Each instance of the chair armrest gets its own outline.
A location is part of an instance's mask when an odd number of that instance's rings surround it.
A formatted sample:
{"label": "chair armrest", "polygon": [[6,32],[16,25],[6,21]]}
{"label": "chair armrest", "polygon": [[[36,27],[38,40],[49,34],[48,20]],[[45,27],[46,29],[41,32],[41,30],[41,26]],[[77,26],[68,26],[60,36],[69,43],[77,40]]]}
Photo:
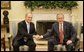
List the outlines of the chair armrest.
{"label": "chair armrest", "polygon": [[11,39],[12,37],[11,33],[8,37],[8,39]]}
{"label": "chair armrest", "polygon": [[9,43],[9,49],[11,52],[11,42],[12,36],[11,33],[8,37]]}
{"label": "chair armrest", "polygon": [[79,51],[77,50],[80,49],[80,41],[78,37],[76,41],[77,41],[75,44],[75,48],[74,46],[75,50],[75,51]]}

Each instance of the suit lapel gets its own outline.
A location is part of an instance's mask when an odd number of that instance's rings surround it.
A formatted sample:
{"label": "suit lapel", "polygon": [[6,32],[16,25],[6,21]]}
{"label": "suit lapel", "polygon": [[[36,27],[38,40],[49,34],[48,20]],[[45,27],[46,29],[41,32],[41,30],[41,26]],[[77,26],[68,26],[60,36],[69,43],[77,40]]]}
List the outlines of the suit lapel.
{"label": "suit lapel", "polygon": [[63,24],[63,33],[65,36],[66,25],[64,21]]}
{"label": "suit lapel", "polygon": [[27,26],[25,20],[23,22],[26,33],[27,31]]}
{"label": "suit lapel", "polygon": [[56,30],[59,37],[59,23],[56,24]]}
{"label": "suit lapel", "polygon": [[[56,30],[59,37],[60,37],[59,25],[59,23],[57,23],[56,26]],[[63,33],[65,36],[66,25],[64,21],[63,24]]]}
{"label": "suit lapel", "polygon": [[31,29],[31,22],[30,22],[29,33],[30,35]]}

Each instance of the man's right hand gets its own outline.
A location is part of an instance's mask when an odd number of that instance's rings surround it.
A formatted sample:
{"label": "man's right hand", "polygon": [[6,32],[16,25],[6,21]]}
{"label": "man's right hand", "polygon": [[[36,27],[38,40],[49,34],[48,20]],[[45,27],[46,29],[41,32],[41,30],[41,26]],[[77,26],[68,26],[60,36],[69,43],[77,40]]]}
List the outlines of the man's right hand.
{"label": "man's right hand", "polygon": [[65,43],[68,45],[72,43],[72,42],[73,41],[69,40]]}

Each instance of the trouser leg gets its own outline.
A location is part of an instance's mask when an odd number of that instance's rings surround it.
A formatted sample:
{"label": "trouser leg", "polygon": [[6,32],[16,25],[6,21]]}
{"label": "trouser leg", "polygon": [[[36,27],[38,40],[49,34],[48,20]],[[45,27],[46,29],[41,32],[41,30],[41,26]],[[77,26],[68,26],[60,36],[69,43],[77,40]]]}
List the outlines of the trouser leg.
{"label": "trouser leg", "polygon": [[[54,40],[56,39],[51,39],[49,40],[48,41],[48,51],[54,51],[54,45],[58,45],[57,41]],[[56,42],[56,43],[55,44],[55,42]]]}
{"label": "trouser leg", "polygon": [[68,45],[66,45],[66,50],[69,51],[73,51],[73,48],[74,44],[72,43]]}
{"label": "trouser leg", "polygon": [[31,51],[35,51],[36,45],[33,41],[29,41],[31,42],[27,42],[27,46],[29,46],[28,50]]}
{"label": "trouser leg", "polygon": [[17,41],[13,43],[13,50],[15,51],[19,51],[19,45],[20,47],[19,41],[18,43]]}

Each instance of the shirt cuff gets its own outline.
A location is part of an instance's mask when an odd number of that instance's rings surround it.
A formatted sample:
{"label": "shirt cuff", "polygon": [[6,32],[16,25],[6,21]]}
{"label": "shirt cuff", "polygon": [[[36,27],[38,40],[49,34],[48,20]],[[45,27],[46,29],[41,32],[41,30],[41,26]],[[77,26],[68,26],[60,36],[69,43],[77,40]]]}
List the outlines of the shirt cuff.
{"label": "shirt cuff", "polygon": [[33,35],[33,38],[35,38],[35,35]]}
{"label": "shirt cuff", "polygon": [[43,38],[42,34],[41,37],[42,38]]}

